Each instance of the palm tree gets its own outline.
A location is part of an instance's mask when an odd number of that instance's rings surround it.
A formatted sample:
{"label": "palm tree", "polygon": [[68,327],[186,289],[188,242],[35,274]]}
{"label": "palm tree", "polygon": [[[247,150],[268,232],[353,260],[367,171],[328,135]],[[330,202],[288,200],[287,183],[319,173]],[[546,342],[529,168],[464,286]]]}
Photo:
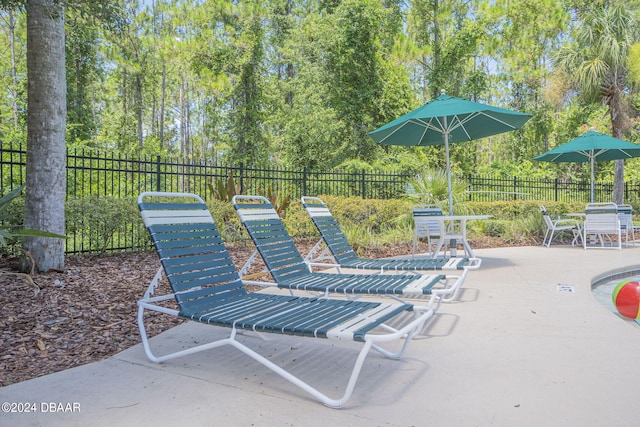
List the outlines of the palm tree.
{"label": "palm tree", "polygon": [[[628,98],[625,94],[629,88],[627,61],[630,48],[637,38],[639,26],[633,12],[628,10],[629,5],[624,2],[615,3],[587,10],[578,24],[575,34],[575,44],[568,44],[558,50],[554,58],[555,65],[565,70],[571,76],[576,89],[587,99],[598,100],[608,107],[608,114],[610,118],[612,136],[621,139],[628,127]],[[615,160],[614,191],[613,198],[616,203],[622,203],[624,192],[624,160]]]}
{"label": "palm tree", "polygon": [[[403,196],[414,203],[419,204],[431,204],[446,205],[448,202],[448,183],[446,173],[442,170],[425,169],[407,182],[407,191]],[[452,195],[456,209],[463,213],[469,213],[469,209],[465,203],[465,194],[468,189],[468,185],[465,181],[452,175]]]}

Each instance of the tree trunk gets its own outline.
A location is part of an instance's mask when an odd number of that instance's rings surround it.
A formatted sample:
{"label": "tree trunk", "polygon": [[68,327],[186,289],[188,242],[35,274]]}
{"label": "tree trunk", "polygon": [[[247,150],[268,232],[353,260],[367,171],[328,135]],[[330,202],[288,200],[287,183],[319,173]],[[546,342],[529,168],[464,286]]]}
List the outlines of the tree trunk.
{"label": "tree trunk", "polygon": [[433,99],[438,97],[444,88],[441,83],[440,75],[441,49],[442,51],[439,17],[438,15],[439,11],[439,0],[434,0],[432,5],[433,7],[433,59],[431,81],[431,94]]}
{"label": "tree trunk", "polygon": [[[27,0],[27,59],[28,81],[28,115],[25,214],[25,227],[64,235],[64,205],[66,193],[66,160],[65,143],[66,109],[65,42],[63,7],[55,0]],[[32,255],[37,271],[58,270],[64,269],[64,239],[33,237],[24,240],[25,249]]]}
{"label": "tree trunk", "polygon": [[[609,104],[610,117],[612,128],[612,136],[616,138],[622,139],[622,138],[627,126],[627,116],[623,107],[622,98],[622,93],[617,91],[612,98]],[[617,204],[622,204],[624,201],[624,159],[614,160],[614,177],[613,202]]]}
{"label": "tree trunk", "polygon": [[159,130],[160,150],[164,149],[165,145],[164,136],[164,127],[165,107],[166,93],[165,95],[166,87],[166,64],[167,63],[163,62],[162,67],[162,72],[161,95],[160,115],[159,126]]}
{"label": "tree trunk", "polygon": [[614,160],[614,182],[613,199],[613,203],[620,204],[624,203],[624,159]]}
{"label": "tree trunk", "polygon": [[137,73],[135,78],[136,88],[136,104],[135,108],[136,112],[137,132],[137,136],[138,146],[141,151],[144,147],[143,130],[143,121],[142,88],[142,80],[140,74],[141,73]]}

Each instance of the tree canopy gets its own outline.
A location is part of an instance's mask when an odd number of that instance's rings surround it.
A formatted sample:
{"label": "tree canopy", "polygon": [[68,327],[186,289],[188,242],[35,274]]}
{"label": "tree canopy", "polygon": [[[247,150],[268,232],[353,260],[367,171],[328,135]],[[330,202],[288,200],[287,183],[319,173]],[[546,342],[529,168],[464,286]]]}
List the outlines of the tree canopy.
{"label": "tree canopy", "polygon": [[[638,124],[640,68],[638,25],[638,1],[504,0],[348,0],[324,1],[276,0],[116,0],[109,2],[62,0],[65,15],[67,102],[66,146],[139,153],[178,154],[191,158],[263,166],[326,169],[360,163],[415,171],[419,167],[443,167],[442,148],[378,147],[366,133],[438,96],[443,88],[448,94],[534,114],[529,123],[520,131],[452,147],[452,168],[458,173],[483,172],[583,178],[587,170],[579,165],[532,163],[531,158],[593,127],[637,143],[640,139]],[[26,142],[26,0],[0,0],[0,78],[5,91],[0,104],[0,142]],[[603,34],[598,28],[604,18],[614,21],[616,34]],[[613,167],[604,163],[599,168],[600,177],[613,177]],[[635,178],[636,168],[626,168],[626,175]]]}

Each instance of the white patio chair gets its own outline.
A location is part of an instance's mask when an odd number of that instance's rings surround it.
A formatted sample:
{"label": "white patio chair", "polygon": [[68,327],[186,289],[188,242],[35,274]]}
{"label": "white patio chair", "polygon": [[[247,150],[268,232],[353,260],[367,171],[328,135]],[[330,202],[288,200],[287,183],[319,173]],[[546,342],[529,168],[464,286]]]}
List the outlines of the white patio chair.
{"label": "white patio chair", "polygon": [[571,230],[573,234],[572,247],[576,244],[580,238],[580,224],[577,220],[565,218],[560,218],[552,219],[547,211],[545,206],[540,206],[540,210],[543,216],[547,228],[545,234],[543,241],[543,246],[549,247],[553,239],[559,232]]}
{"label": "white patio chair", "polygon": [[441,239],[444,233],[441,222],[432,218],[435,216],[442,216],[443,214],[442,207],[436,204],[418,204],[413,207],[414,233],[412,251],[412,257],[414,257],[417,246],[418,239],[427,239],[428,250],[428,254],[432,255],[432,238]]}
{"label": "white patio chair", "polygon": [[635,235],[633,221],[632,217],[633,209],[631,205],[627,204],[618,204],[618,218],[620,222],[621,232],[625,237],[625,246],[628,247],[630,238],[634,247],[635,245]]}
{"label": "white patio chair", "polygon": [[[585,220],[583,226],[583,245],[584,249],[598,247],[593,245],[588,245],[587,236],[595,236],[595,239],[591,239],[592,242],[599,240],[601,248],[622,249],[621,242],[621,232],[620,221],[618,217],[618,206],[614,203],[592,203],[585,206]],[[605,246],[605,238],[610,242],[609,246]],[[616,237],[617,241],[613,242],[612,235]]]}

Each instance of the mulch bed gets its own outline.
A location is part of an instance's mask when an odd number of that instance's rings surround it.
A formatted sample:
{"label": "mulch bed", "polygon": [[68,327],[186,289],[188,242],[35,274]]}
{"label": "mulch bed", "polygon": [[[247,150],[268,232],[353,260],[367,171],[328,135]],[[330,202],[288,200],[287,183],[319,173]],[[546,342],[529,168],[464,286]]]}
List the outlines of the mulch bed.
{"label": "mulch bed", "polygon": [[[0,386],[5,386],[106,358],[139,343],[140,339],[137,322],[137,300],[141,297],[160,265],[155,252],[113,254],[98,256],[71,256],[66,259],[64,272],[37,273],[31,276],[35,286],[31,284],[29,279],[16,274],[16,260],[0,259],[0,365]],[[153,336],[184,321],[180,319],[147,311],[145,318],[148,333]],[[253,252],[253,245],[233,244],[227,246],[234,262],[239,269]],[[408,244],[365,252],[361,256],[376,257],[410,254]],[[296,241],[302,253],[307,253],[315,242],[311,240]],[[472,242],[475,247],[498,246],[496,241]],[[252,272],[263,268],[263,264],[257,262]]]}

